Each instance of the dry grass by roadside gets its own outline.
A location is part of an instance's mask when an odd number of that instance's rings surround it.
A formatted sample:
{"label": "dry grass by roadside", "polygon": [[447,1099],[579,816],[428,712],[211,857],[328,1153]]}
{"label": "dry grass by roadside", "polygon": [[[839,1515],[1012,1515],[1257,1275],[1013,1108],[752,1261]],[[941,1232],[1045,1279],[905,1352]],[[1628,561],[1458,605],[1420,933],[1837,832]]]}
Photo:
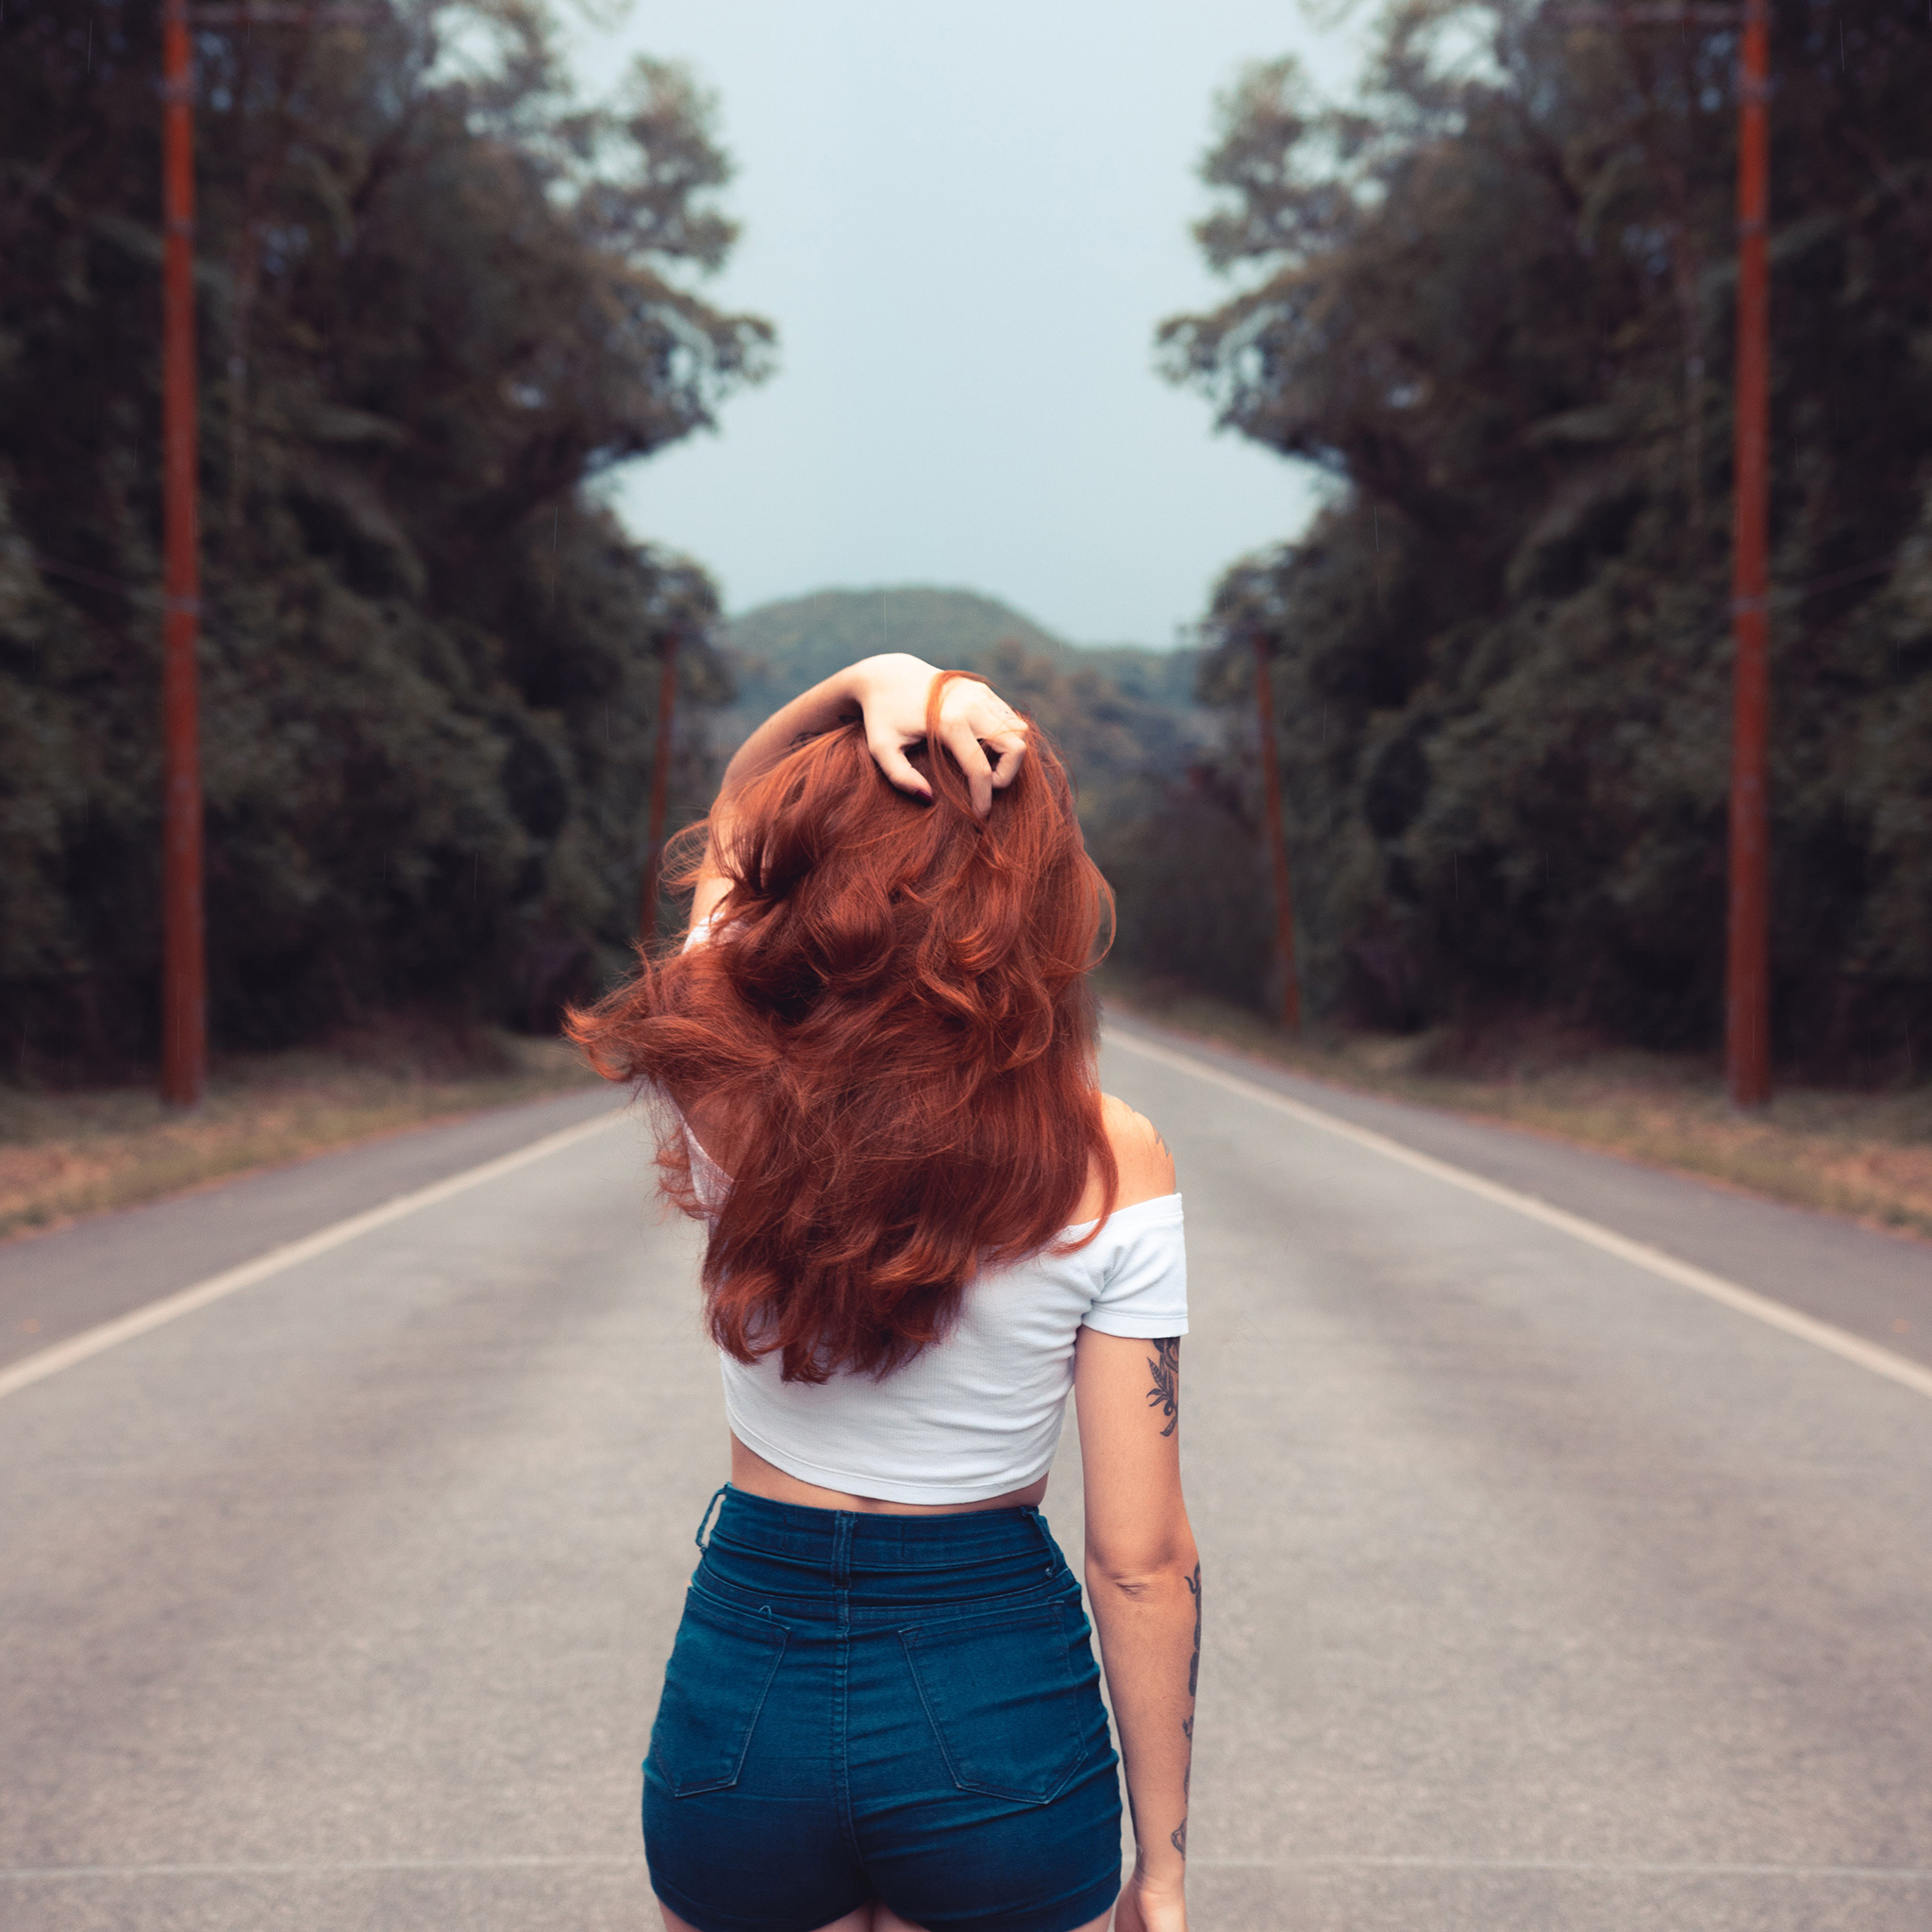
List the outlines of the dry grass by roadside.
{"label": "dry grass by roadside", "polygon": [[1601,1048],[1556,1031],[1493,1032],[1473,1039],[1437,1030],[1401,1038],[1315,1029],[1297,1041],[1246,1008],[1197,996],[1158,997],[1109,976],[1106,996],[1126,1011],[1292,1068],[1312,1077],[1529,1128],[1886,1228],[1932,1238],[1932,1087],[1876,1092],[1787,1085],[1761,1113],[1742,1115],[1728,1105],[1718,1069],[1689,1057]]}
{"label": "dry grass by roadside", "polygon": [[455,1039],[393,1024],[324,1049],[225,1057],[214,1062],[205,1105],[189,1116],[164,1109],[148,1088],[39,1091],[0,1084],[0,1239],[145,1201],[208,1182],[434,1120],[597,1083],[567,1042],[489,1032]]}

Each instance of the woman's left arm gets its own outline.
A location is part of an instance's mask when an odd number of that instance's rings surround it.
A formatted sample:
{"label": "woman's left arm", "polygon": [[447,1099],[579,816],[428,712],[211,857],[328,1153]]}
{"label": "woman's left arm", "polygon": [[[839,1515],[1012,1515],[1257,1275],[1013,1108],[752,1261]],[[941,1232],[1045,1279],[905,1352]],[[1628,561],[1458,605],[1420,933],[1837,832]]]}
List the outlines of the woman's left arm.
{"label": "woman's left arm", "polygon": [[[937,668],[906,653],[889,653],[862,659],[833,675],[770,715],[741,744],[725,768],[711,813],[712,854],[699,874],[692,909],[693,923],[708,915],[728,890],[728,880],[713,862],[718,844],[728,844],[733,803],[745,787],[782,760],[802,739],[862,719],[871,754],[892,785],[929,799],[931,788],[905,756],[907,747],[925,739],[927,701]],[[972,678],[949,683],[941,697],[939,736],[966,775],[974,809],[984,818],[990,811],[992,791],[1012,782],[1025,755],[1026,724],[990,687]],[[997,761],[989,760],[983,746],[991,747]]]}
{"label": "woman's left arm", "polygon": [[1181,1490],[1178,1437],[1180,1338],[1124,1339],[1083,1326],[1075,1337],[1074,1381],[1086,1504],[1086,1582],[1120,1743],[1136,1840],[1135,1869],[1116,1908],[1116,1932],[1186,1932],[1185,1879],[1190,1777],[1201,1641],[1202,1575]]}

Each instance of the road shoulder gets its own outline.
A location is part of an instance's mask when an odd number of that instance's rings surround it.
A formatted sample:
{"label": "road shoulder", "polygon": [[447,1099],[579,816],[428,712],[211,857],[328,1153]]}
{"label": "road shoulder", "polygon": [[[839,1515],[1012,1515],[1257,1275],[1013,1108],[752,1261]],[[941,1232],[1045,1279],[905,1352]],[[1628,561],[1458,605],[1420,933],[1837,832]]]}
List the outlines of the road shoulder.
{"label": "road shoulder", "polygon": [[1110,1008],[1106,1022],[1108,1034],[1153,1042],[1593,1222],[1924,1364],[1932,1365],[1932,1246],[1818,1211],[1795,1208],[1526,1129],[1471,1119],[1446,1110],[1345,1089],[1290,1072],[1275,1063]]}
{"label": "road shoulder", "polygon": [[491,1109],[340,1147],[297,1161],[10,1241],[0,1247],[0,1365],[9,1363],[275,1248],[613,1108],[621,1097],[602,1085]]}

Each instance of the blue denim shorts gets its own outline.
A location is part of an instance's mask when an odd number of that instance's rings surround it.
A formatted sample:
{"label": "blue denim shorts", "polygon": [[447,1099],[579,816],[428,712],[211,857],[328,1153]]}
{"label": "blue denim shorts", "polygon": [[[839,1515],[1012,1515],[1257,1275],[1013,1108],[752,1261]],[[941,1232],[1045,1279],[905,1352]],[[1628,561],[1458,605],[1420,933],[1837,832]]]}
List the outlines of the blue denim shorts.
{"label": "blue denim shorts", "polygon": [[644,1765],[643,1830],[654,1891],[700,1932],[812,1932],[875,1898],[927,1932],[1070,1932],[1107,1912],[1120,1887],[1121,1815],[1118,1773],[1078,1586],[1037,1509],[1019,1508],[934,1516],[858,1514],[780,1504],[727,1488],[687,1597]]}

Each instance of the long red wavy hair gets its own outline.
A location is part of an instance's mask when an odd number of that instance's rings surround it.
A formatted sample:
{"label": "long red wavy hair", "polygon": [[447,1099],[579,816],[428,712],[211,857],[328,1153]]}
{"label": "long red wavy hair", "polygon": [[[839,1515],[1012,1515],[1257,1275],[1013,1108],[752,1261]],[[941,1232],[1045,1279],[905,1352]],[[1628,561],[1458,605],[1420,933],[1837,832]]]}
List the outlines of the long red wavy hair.
{"label": "long red wavy hair", "polygon": [[[708,943],[641,962],[635,976],[591,1009],[571,1011],[565,1027],[606,1078],[636,1082],[729,1124],[730,1191],[711,1221],[703,1275],[709,1331],[741,1362],[781,1352],[784,1379],[817,1383],[839,1372],[886,1374],[946,1334],[973,1275],[1055,1245],[1097,1172],[1109,1208],[1119,1182],[1097,1092],[1095,1012],[1087,978],[1112,894],[1085,852],[1063,764],[1036,726],[1017,775],[980,821],[951,754],[912,753],[935,791],[929,804],[893,789],[871,758],[857,724],[813,738],[741,792],[727,846],[711,859],[732,881]],[[666,1191],[688,1214],[703,1216],[683,1126],[666,1112],[658,1155]],[[927,714],[930,746],[942,683],[936,678]]]}

